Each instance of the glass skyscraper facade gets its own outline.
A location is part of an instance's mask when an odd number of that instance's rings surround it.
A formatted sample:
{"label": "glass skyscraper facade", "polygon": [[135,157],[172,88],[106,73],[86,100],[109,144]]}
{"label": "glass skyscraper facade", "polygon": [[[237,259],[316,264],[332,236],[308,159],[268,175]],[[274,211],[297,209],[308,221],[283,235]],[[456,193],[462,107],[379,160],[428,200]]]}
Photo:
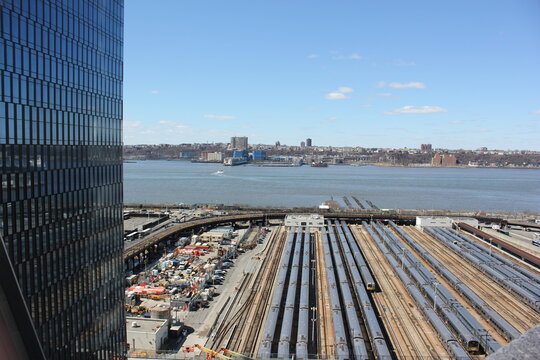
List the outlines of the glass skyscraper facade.
{"label": "glass skyscraper facade", "polygon": [[2,204],[0,210],[0,231],[45,354],[52,359],[107,359],[124,356],[125,330],[123,306],[122,130],[123,34],[123,0],[0,0],[1,19],[0,60],[0,161],[2,188]]}

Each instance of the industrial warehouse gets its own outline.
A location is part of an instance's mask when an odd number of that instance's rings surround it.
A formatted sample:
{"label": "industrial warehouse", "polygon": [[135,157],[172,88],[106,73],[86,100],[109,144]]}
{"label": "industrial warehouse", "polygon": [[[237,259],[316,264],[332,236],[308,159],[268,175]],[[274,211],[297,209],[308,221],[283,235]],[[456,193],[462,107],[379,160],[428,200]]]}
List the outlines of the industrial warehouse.
{"label": "industrial warehouse", "polygon": [[[176,334],[185,332],[174,341],[178,350],[132,348],[132,357],[153,352],[180,359],[205,354],[211,357],[230,358],[243,357],[256,358],[393,359],[427,358],[432,359],[483,359],[540,323],[540,260],[537,249],[530,242],[513,239],[513,243],[501,239],[510,236],[484,228],[476,219],[455,217],[417,217],[415,221],[402,222],[385,219],[355,220],[295,214],[266,227],[253,226],[218,253],[209,252],[210,243],[189,245],[186,240],[174,253],[182,255],[182,271],[175,269],[179,262],[169,256],[158,265],[171,275],[185,272],[186,264],[191,262],[199,287],[186,286],[182,304],[178,304],[178,285],[163,284],[164,293],[156,297],[166,306],[168,299],[177,305],[171,309],[169,326]],[[194,235],[196,239],[211,242],[223,241],[222,237]],[[194,261],[185,255],[195,247],[201,252],[188,254],[199,257]],[[141,331],[128,325],[128,343],[132,332]],[[190,299],[198,299],[197,306],[191,306]],[[138,323],[136,318],[129,318],[129,323]],[[163,279],[156,270],[153,277]],[[217,278],[218,284],[208,284]]]}

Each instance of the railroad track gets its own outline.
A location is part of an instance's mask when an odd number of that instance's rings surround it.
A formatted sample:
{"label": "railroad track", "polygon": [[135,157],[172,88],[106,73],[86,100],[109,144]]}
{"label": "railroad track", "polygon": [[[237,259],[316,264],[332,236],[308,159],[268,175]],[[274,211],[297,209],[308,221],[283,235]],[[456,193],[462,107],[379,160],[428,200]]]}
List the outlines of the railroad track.
{"label": "railroad track", "polygon": [[[501,256],[512,263],[516,265],[524,268],[530,272],[540,277],[540,270],[532,265],[522,260],[521,260],[496,246],[491,246],[491,251]],[[473,241],[476,245],[481,247],[489,251],[490,251],[490,245],[484,241],[461,229],[457,228],[459,229],[454,230],[460,235],[465,236]]]}
{"label": "railroad track", "polygon": [[317,231],[316,236],[315,247],[316,259],[317,285],[319,290],[317,294],[317,302],[318,316],[317,320],[318,324],[319,334],[318,342],[319,346],[318,352],[322,358],[330,359],[334,357],[334,349],[333,347],[335,343],[333,326],[332,321],[332,315],[328,290],[328,283],[325,271],[325,266],[324,255],[322,245],[322,239],[321,232]]}
{"label": "railroad track", "polygon": [[248,355],[253,355],[258,345],[259,334],[262,329],[266,311],[267,311],[278,266],[283,243],[286,235],[283,232],[279,242],[274,244],[271,248],[263,263],[260,267],[254,282],[250,287],[251,289],[250,296],[247,301],[250,305],[247,309],[247,317],[240,318],[239,329],[233,338],[234,341],[229,349]]}
{"label": "railroad track", "polygon": [[[263,255],[265,251],[264,259],[255,276],[250,275],[243,280],[241,287],[243,289],[242,293],[237,293],[239,297],[235,297],[236,301],[240,302],[242,298],[246,298],[236,310],[233,315],[226,315],[217,330],[214,338],[212,342],[212,348],[216,350],[222,347],[244,354],[249,355],[254,354],[258,344],[258,340],[268,306],[279,261],[286,233],[281,230],[276,232],[276,236],[267,240],[272,243],[261,252],[256,255],[258,256]],[[235,300],[231,303],[234,304]]]}
{"label": "railroad track", "polygon": [[371,236],[359,227],[352,227],[353,233],[372,269],[382,292],[372,295],[387,328],[392,330],[389,334],[399,359],[413,358],[419,355],[428,355],[434,359],[446,359],[450,355],[442,345],[435,331],[423,317],[418,308],[413,305],[416,301],[410,296],[386,259],[372,242]]}
{"label": "railroad track", "polygon": [[405,241],[401,240],[399,234],[391,227],[389,226],[385,228],[392,233],[396,238],[400,239],[400,244],[406,248],[409,252],[415,256],[422,265],[432,273],[434,279],[444,286],[450,295],[454,297],[465,310],[469,312],[473,319],[487,331],[491,337],[497,341],[501,346],[507,344],[508,342],[497,330],[495,326],[484,317],[478,310],[478,309],[471,305],[462,294],[455,289],[446,279],[433,269],[433,266],[422,257],[418,253],[414,248]]}
{"label": "railroad track", "polygon": [[280,232],[280,236],[276,236],[279,240],[276,244],[276,239],[269,239],[274,243],[271,248],[263,263],[258,270],[257,279],[256,283],[251,288],[254,295],[250,310],[250,314],[248,321],[242,320],[242,332],[240,336],[240,340],[239,352],[252,355],[254,354],[258,346],[260,336],[264,323],[266,312],[268,309],[279,264],[286,236],[286,232]]}
{"label": "railroad track", "polygon": [[[242,317],[246,310],[248,303],[244,301],[242,305],[234,312],[234,314],[230,315],[234,308],[234,305],[239,303],[243,296],[243,292],[237,292],[235,296],[231,302],[231,306],[228,310],[216,331],[211,344],[209,347],[213,349],[218,349],[222,347],[228,348],[227,347],[230,343],[230,337],[229,335],[229,340],[225,341],[225,340],[232,330],[238,321],[238,319]],[[240,288],[244,288],[253,274],[247,274],[242,281]]]}
{"label": "railroad track", "polygon": [[[362,272],[358,260],[363,257],[352,234],[345,235],[349,231],[345,223],[335,221],[333,225],[328,221],[328,231],[330,248],[324,251],[329,250],[332,255],[334,264],[334,268],[327,268],[327,273],[334,271],[336,276],[334,286],[340,289],[341,297],[341,314],[347,319],[343,324],[344,329],[349,331],[350,339],[351,356],[358,358],[367,358],[371,356],[382,359],[390,359],[392,350],[385,336],[385,329],[381,327],[379,316],[373,307],[367,289],[373,280],[367,280],[367,274]],[[332,304],[335,310],[337,304]],[[331,293],[334,291],[333,298],[336,292],[331,289]],[[333,311],[335,316],[337,311]]]}
{"label": "railroad track", "polygon": [[414,228],[404,228],[407,233],[415,238],[425,249],[429,249],[431,254],[444,263],[451,272],[472,288],[497,312],[519,331],[523,333],[540,322],[540,314],[516,296],[475,268],[461,257],[448,249],[438,241],[434,239],[430,236]]}

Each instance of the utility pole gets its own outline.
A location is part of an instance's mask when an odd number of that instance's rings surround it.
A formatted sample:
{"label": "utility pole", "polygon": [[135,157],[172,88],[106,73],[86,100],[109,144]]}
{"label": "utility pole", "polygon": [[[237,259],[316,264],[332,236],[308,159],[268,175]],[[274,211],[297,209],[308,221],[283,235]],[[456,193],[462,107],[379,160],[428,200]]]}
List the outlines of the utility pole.
{"label": "utility pole", "polygon": [[315,326],[315,324],[317,319],[316,310],[317,312],[317,307],[311,307],[310,310],[312,310],[313,314],[313,317],[311,318],[312,324],[311,341],[314,342]]}

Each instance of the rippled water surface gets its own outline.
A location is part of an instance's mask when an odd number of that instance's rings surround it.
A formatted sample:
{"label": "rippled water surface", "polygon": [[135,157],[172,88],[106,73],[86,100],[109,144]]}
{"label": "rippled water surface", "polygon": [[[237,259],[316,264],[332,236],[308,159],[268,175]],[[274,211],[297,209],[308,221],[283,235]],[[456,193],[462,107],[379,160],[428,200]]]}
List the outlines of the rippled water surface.
{"label": "rippled water surface", "polygon": [[124,202],[129,203],[190,203],[244,204],[258,206],[315,206],[332,198],[342,201],[340,197],[353,195],[360,199],[368,199],[381,208],[474,210],[497,211],[540,211],[540,169],[504,169],[416,168],[361,166],[331,166],[327,168],[297,167],[261,167],[252,165],[225,167],[219,164],[206,164],[175,161],[139,161],[124,164]]}

